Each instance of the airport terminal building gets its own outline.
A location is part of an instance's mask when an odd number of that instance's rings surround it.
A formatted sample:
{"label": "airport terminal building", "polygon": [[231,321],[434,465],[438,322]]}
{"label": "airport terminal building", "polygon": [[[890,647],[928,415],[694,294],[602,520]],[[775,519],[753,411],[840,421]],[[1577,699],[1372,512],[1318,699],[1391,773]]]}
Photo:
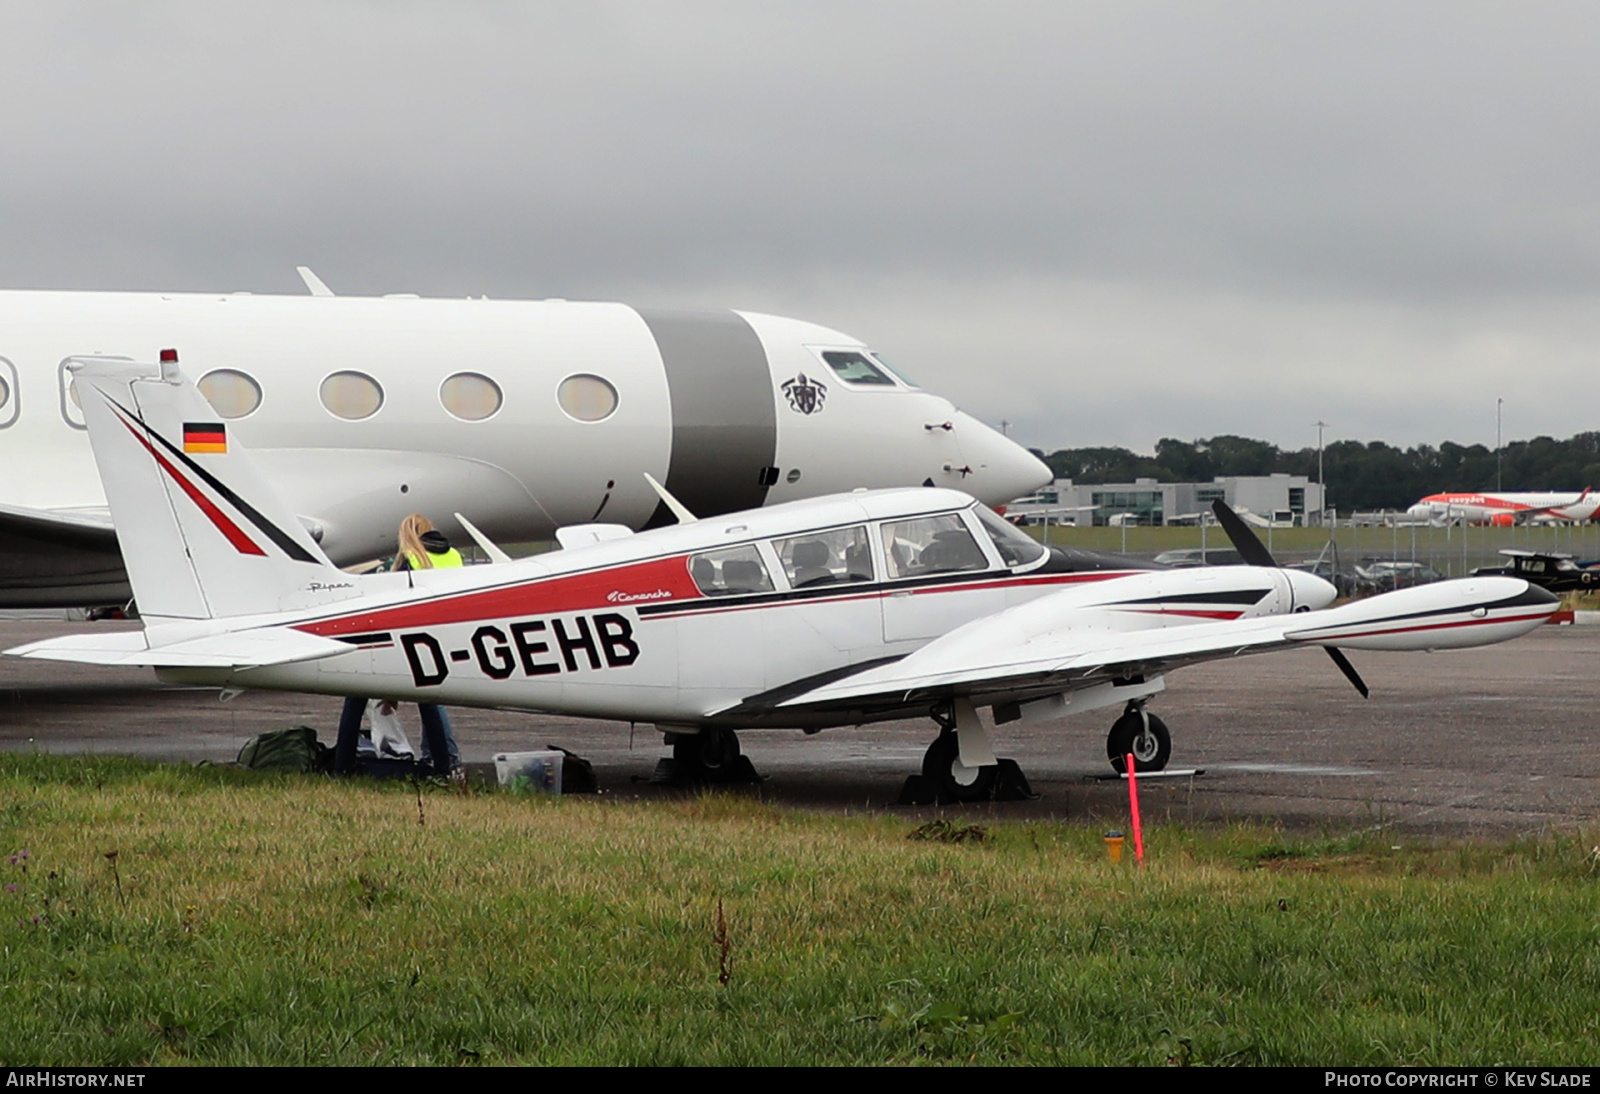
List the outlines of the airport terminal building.
{"label": "airport terminal building", "polygon": [[1237,511],[1252,514],[1280,526],[1301,526],[1320,523],[1324,507],[1322,486],[1301,475],[1277,474],[1265,476],[1220,476],[1210,483],[1162,483],[1146,477],[1130,483],[1075,485],[1071,479],[1058,479],[1045,488],[1008,506],[1008,515],[1025,523],[1043,523],[1103,526],[1125,524],[1148,526],[1197,524],[1201,513],[1209,513],[1212,501],[1219,498]]}

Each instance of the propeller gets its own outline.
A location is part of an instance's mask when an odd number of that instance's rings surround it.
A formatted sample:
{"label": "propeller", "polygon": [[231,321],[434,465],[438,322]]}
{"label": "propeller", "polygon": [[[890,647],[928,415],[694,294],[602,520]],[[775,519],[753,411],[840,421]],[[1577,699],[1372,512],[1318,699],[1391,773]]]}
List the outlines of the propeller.
{"label": "propeller", "polygon": [[[1278,564],[1266,547],[1244,521],[1222,499],[1214,499],[1213,511],[1220,525],[1247,565],[1277,568]],[[1370,690],[1354,666],[1342,651],[1333,647],[1324,647],[1330,658],[1363,698],[1369,698]]]}

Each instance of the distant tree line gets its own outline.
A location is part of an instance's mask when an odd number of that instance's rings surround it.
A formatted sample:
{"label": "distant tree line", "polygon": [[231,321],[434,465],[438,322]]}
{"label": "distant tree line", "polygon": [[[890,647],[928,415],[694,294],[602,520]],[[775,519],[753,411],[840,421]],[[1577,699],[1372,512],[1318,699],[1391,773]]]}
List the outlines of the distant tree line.
{"label": "distant tree line", "polygon": [[[1483,445],[1465,446],[1452,442],[1401,449],[1382,442],[1337,441],[1325,446],[1323,462],[1329,504],[1343,510],[1403,509],[1427,494],[1445,491],[1479,491],[1496,489],[1496,452]],[[1253,476],[1287,472],[1317,480],[1317,449],[1283,450],[1265,441],[1227,435],[1189,442],[1163,437],[1151,457],[1116,447],[1064,449],[1047,454],[1036,451],[1058,477],[1085,484],[1132,482],[1139,477],[1165,482],[1208,482],[1219,476]],[[1503,448],[1503,488],[1508,491],[1600,489],[1600,432],[1582,432],[1565,441],[1544,436],[1510,443]]]}

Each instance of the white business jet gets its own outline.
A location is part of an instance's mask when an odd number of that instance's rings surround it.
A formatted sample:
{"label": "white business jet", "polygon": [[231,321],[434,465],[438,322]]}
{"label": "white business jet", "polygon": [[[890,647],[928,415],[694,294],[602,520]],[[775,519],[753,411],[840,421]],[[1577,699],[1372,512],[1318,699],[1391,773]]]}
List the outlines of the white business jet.
{"label": "white business jet", "polygon": [[671,737],[680,763],[713,767],[738,754],[737,730],[764,727],[820,728],[930,715],[943,727],[923,765],[942,798],[960,800],[992,794],[1001,765],[977,708],[992,707],[995,723],[1052,718],[1114,704],[1128,705],[1109,736],[1108,754],[1159,769],[1170,753],[1170,734],[1143,706],[1172,669],[1217,658],[1315,645],[1327,647],[1351,681],[1366,690],[1339,648],[1410,650],[1488,645],[1530,631],[1556,610],[1556,597],[1517,578],[1488,577],[1421,586],[1330,609],[1334,586],[1310,574],[1280,569],[1226,506],[1217,512],[1251,565],[1168,571],[1058,572],[1051,554],[966,494],[941,488],[864,491],[698,520],[674,502],[682,523],[496,565],[365,576],[338,571],[261,475],[178,368],[90,360],[70,364],[145,624],[143,631],[74,635],[8,651],[33,658],[154,667],[162,680],[231,688],[262,688],[547,712],[654,723]]}
{"label": "white business jet", "polygon": [[334,297],[307,271],[315,295],[302,297],[139,293],[0,292],[0,514],[0,607],[114,604],[130,595],[115,535],[84,432],[84,415],[64,360],[82,354],[149,360],[170,347],[210,402],[210,418],[249,443],[267,480],[328,556],[341,566],[391,553],[400,518],[421,511],[459,537],[452,513],[461,512],[500,543],[545,539],[559,526],[597,520],[639,528],[666,516],[642,475],[649,472],[699,514],[717,514],[867,486],[954,485],[998,505],[1049,480],[1048,468],[1025,450],[897,374],[858,339],[810,323],[758,314],[650,311],[613,303]]}

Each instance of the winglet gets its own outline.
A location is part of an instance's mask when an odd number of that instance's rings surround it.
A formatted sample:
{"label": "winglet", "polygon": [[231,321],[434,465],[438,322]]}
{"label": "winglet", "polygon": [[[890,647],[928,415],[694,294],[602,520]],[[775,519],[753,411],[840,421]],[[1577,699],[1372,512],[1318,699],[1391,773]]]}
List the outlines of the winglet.
{"label": "winglet", "polygon": [[663,502],[674,515],[678,523],[683,524],[693,523],[698,520],[693,513],[673,496],[667,489],[650,474],[645,472],[644,477]]}
{"label": "winglet", "polygon": [[512,561],[511,557],[486,536],[460,513],[453,513],[454,518],[467,532],[474,541],[488,556],[492,563],[503,563]]}
{"label": "winglet", "polygon": [[307,266],[296,266],[297,271],[312,296],[317,297],[333,297],[337,295]]}

